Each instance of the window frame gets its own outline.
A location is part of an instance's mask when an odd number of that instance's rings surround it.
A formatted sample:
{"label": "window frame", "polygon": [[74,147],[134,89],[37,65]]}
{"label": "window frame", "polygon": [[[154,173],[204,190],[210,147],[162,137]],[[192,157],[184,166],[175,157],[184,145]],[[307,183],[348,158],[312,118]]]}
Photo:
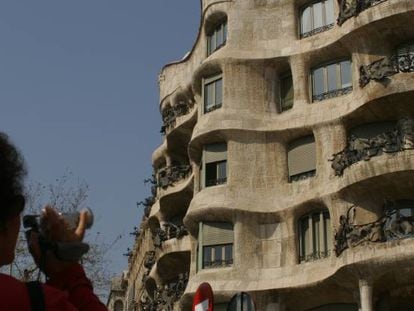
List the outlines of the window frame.
{"label": "window frame", "polygon": [[[222,47],[226,45],[228,36],[228,32],[227,17],[225,17],[218,21],[215,25],[209,32],[206,32],[206,53],[207,57],[211,55],[218,50],[222,48]],[[220,41],[218,45],[217,39],[220,32],[222,37],[221,43]],[[215,44],[214,49],[211,48],[211,42],[213,39]]]}
{"label": "window frame", "polygon": [[[335,0],[317,0],[310,2],[299,10],[299,23],[298,21],[299,27],[299,38],[302,39],[307,38],[332,29],[335,25]],[[323,8],[322,7],[323,12],[322,17],[322,26],[315,28],[314,21],[314,5],[320,3],[321,3]],[[303,32],[303,14],[309,7],[310,11],[309,17],[311,22],[311,27],[312,29],[306,32]],[[326,2],[328,1],[332,1],[333,15],[333,22],[327,25],[327,19]]]}
{"label": "window frame", "polygon": [[[326,62],[310,68],[310,78],[309,85],[312,103],[349,94],[353,91],[353,79],[352,64],[353,66],[352,58],[343,58],[327,62]],[[324,70],[323,71],[323,93],[315,95],[315,85],[314,72],[320,69]],[[349,61],[350,75],[350,85],[343,87],[344,83],[342,81],[342,73],[341,64]],[[332,65],[336,65],[336,86],[337,88],[333,90],[329,90],[329,81],[328,70],[327,68]]]}
{"label": "window frame", "polygon": [[[299,137],[289,142],[287,146],[287,152],[286,157],[287,155],[288,175],[288,182],[291,183],[314,177],[316,176],[317,164],[318,159],[317,158],[317,152],[316,139],[314,133],[307,135]],[[307,140],[305,139],[310,138],[312,137],[313,139],[314,150],[315,164],[315,168],[311,170],[303,171],[303,172],[292,175],[291,176],[290,165],[290,157],[289,155],[292,150],[296,149],[299,145],[294,148],[290,147],[295,143],[296,143],[301,140]]]}
{"label": "window frame", "polygon": [[[234,224],[232,222],[224,221],[199,221],[199,227],[197,241],[197,271],[204,270],[219,268],[227,268],[233,266],[234,262],[235,249],[234,244],[235,246]],[[206,225],[216,224],[221,223],[231,225],[232,239],[231,243],[208,244],[208,241],[204,241],[204,230],[203,226]],[[214,265],[215,250],[213,250],[217,247],[221,247],[221,263],[218,265]],[[211,265],[207,266],[205,264],[204,255],[207,248],[211,250],[210,260]],[[226,247],[231,246],[231,258],[226,259]],[[209,245],[203,245],[207,244]]]}
{"label": "window frame", "polygon": [[[205,188],[217,186],[221,185],[225,185],[227,182],[229,168],[228,170],[228,143],[226,142],[216,142],[218,143],[207,144],[203,146],[202,152],[202,156],[200,170],[200,181],[201,189],[205,189]],[[223,179],[223,182],[217,182],[214,184],[207,185],[207,179],[206,181],[207,173],[207,164],[214,165],[216,166],[216,180],[218,180],[219,170],[219,164],[220,164],[224,162],[226,166],[226,175]],[[210,162],[207,163],[206,158],[206,153],[208,152],[206,146],[210,146],[213,145],[225,145],[226,147],[226,155],[225,160],[214,161]]]}
{"label": "window frame", "polygon": [[[214,75],[207,78],[203,78],[202,81],[202,100],[203,98],[202,107],[202,114],[206,114],[214,111],[222,107],[223,105],[223,98],[224,82],[223,75],[224,74],[221,73]],[[214,99],[214,104],[208,109],[206,109],[206,87],[211,84],[215,84],[214,85],[212,93],[212,99]],[[221,81],[221,103],[219,104],[216,103],[216,84],[220,79]]]}
{"label": "window frame", "polygon": [[[297,236],[298,258],[299,263],[303,263],[323,259],[329,257],[333,249],[333,240],[332,242],[333,233],[330,213],[327,208],[319,208],[311,211],[301,216],[297,221]],[[308,223],[307,232],[304,232],[302,224],[306,222]],[[319,216],[318,222],[314,221],[315,216]],[[310,250],[309,254],[306,253],[307,249]],[[322,227],[322,233],[320,232]]]}
{"label": "window frame", "polygon": [[[285,112],[292,109],[294,105],[294,91],[293,80],[293,76],[291,72],[287,73],[286,73],[280,76],[279,81],[279,101],[278,108],[280,113]],[[283,105],[284,99],[282,95],[283,93],[283,81],[287,79],[288,78],[290,78],[291,82],[292,90],[293,94],[292,99],[292,103],[290,107],[288,108],[283,108]]]}

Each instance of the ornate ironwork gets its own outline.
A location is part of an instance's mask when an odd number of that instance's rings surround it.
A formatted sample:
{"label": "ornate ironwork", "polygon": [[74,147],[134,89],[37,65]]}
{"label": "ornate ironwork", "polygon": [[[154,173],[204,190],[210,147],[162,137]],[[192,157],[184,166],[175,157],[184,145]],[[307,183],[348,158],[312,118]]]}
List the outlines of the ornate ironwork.
{"label": "ornate ironwork", "polygon": [[[397,239],[401,239],[414,237],[414,216],[413,212],[414,206],[414,200],[398,200],[396,201],[386,201],[383,207],[383,215],[373,222],[362,224],[354,224],[356,216],[356,207],[352,206],[349,208],[346,215],[341,215],[339,220],[340,224],[334,236],[335,242],[335,253],[338,257],[342,252],[348,248],[355,247],[365,242],[384,242]],[[403,215],[408,209],[411,215]]]}
{"label": "ornate ironwork", "polygon": [[316,28],[312,30],[301,34],[301,38],[305,38],[318,34],[322,32],[324,32],[333,28],[334,27],[334,23],[326,25],[325,25],[321,27]]}
{"label": "ornate ironwork", "polygon": [[315,102],[324,100],[340,96],[348,94],[351,92],[352,92],[352,86],[351,86],[340,89],[334,90],[320,94],[312,96],[312,100]]}
{"label": "ornate ironwork", "polygon": [[144,264],[143,264],[146,269],[151,270],[153,266],[155,263],[155,251],[147,251],[145,255]]}
{"label": "ornate ironwork", "polygon": [[329,256],[331,252],[330,250],[326,250],[328,251],[323,251],[315,252],[311,254],[308,254],[304,256],[300,256],[300,262],[308,262],[317,260],[329,257]]}
{"label": "ornate ironwork", "polygon": [[188,283],[188,273],[184,273],[179,275],[176,281],[166,284],[162,286],[158,286],[154,292],[153,298],[146,296],[142,297],[139,303],[140,310],[151,311],[161,310],[170,311],[174,310],[174,305],[182,296]]}
{"label": "ornate ironwork", "polygon": [[151,178],[145,179],[144,182],[145,184],[150,183],[151,185],[151,196],[147,197],[143,201],[137,202],[137,207],[143,207],[144,209],[144,217],[149,217],[151,210],[152,206],[155,202],[156,201],[157,187],[157,182],[156,178],[154,174],[152,174]]}
{"label": "ornate ironwork", "polygon": [[289,182],[295,182],[307,179],[316,175],[316,170],[312,170],[312,171],[307,172],[295,175],[289,177]]}
{"label": "ornate ironwork", "polygon": [[167,240],[175,238],[180,239],[186,235],[188,235],[188,232],[184,225],[176,225],[172,223],[166,222],[168,223],[163,223],[163,225],[164,229],[160,228],[156,228],[158,229],[153,233],[153,243],[155,247],[161,247],[162,243]]}
{"label": "ornate ironwork", "polygon": [[203,268],[207,269],[212,268],[224,267],[228,267],[233,265],[233,258],[229,259],[227,259],[223,260],[219,259],[212,261],[203,261]]}
{"label": "ornate ironwork", "polygon": [[393,153],[414,148],[414,123],[413,119],[407,118],[403,118],[398,121],[394,130],[380,134],[372,138],[359,138],[353,135],[349,138],[345,149],[333,155],[331,159],[332,163],[331,167],[335,170],[335,176],[341,176],[346,168],[362,160],[368,161],[372,157],[386,153]]}
{"label": "ornate ironwork", "polygon": [[187,114],[190,112],[194,105],[194,101],[193,100],[189,100],[187,101],[180,101],[175,105],[173,107],[169,107],[163,110],[162,113],[163,125],[161,128],[160,133],[164,135],[165,135],[168,129],[170,129],[175,126],[177,118]]}
{"label": "ornate ironwork", "polygon": [[227,177],[223,177],[225,178],[219,178],[206,180],[206,187],[208,187],[218,185],[225,184],[227,181]]}
{"label": "ornate ironwork", "polygon": [[205,107],[204,112],[204,113],[208,113],[218,109],[222,107],[222,104],[220,103],[218,104],[216,104],[209,107]]}
{"label": "ornate ironwork", "polygon": [[414,55],[409,53],[405,54],[394,55],[390,57],[385,57],[374,62],[368,65],[362,65],[360,68],[360,76],[359,83],[361,87],[365,86],[372,80],[380,82],[385,81],[389,77],[401,72],[402,73],[414,72]]}
{"label": "ornate ironwork", "polygon": [[141,229],[135,226],[134,227],[132,232],[130,232],[130,235],[137,237],[136,238],[140,236],[141,232]]}
{"label": "ornate ironwork", "polygon": [[127,248],[127,252],[122,255],[128,257],[129,260],[132,256],[133,254],[133,251],[129,248]]}
{"label": "ornate ironwork", "polygon": [[175,166],[171,166],[165,167],[163,168],[158,171],[158,187],[160,187],[164,189],[175,184],[175,183],[179,181],[187,178],[191,172],[191,166],[189,165],[173,165]]}
{"label": "ornate ironwork", "polygon": [[338,0],[339,8],[339,15],[337,21],[338,25],[340,26],[347,20],[352,17],[356,17],[357,16],[363,11],[373,6],[386,1],[388,0]]}

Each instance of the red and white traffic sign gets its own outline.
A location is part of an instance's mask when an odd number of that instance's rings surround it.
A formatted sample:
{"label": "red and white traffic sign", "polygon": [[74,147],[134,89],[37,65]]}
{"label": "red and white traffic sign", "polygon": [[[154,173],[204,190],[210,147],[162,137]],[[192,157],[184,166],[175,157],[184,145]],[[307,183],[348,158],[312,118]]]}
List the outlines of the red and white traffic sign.
{"label": "red and white traffic sign", "polygon": [[193,300],[192,311],[213,311],[214,305],[214,301],[213,292],[211,286],[207,283],[206,282],[201,284],[198,288],[196,292]]}

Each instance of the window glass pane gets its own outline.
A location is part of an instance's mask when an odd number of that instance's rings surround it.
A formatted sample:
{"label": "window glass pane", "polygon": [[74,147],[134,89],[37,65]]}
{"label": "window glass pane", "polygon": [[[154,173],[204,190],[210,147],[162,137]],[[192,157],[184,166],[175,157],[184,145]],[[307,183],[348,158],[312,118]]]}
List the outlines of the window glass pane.
{"label": "window glass pane", "polygon": [[338,89],[337,76],[337,64],[332,64],[325,67],[327,68],[328,90],[328,91],[332,91]]}
{"label": "window glass pane", "polygon": [[222,262],[222,252],[223,246],[215,246],[214,249],[214,260],[217,264],[221,264]]}
{"label": "window glass pane", "polygon": [[212,257],[212,247],[208,247],[203,247],[203,267],[207,267],[211,265]]}
{"label": "window glass pane", "polygon": [[312,30],[311,13],[311,8],[309,7],[303,11],[301,19],[301,33],[303,34],[308,32]]}
{"label": "window glass pane", "polygon": [[313,228],[313,251],[316,255],[317,254],[321,251],[320,242],[321,235],[320,228],[320,214],[318,213],[312,215],[313,221],[312,220]]}
{"label": "window glass pane", "polygon": [[216,48],[220,47],[222,45],[223,41],[223,29],[222,25],[217,29],[216,38]]}
{"label": "window glass pane", "polygon": [[213,32],[211,35],[211,53],[215,51],[216,49],[216,32]]}
{"label": "window glass pane", "polygon": [[222,102],[222,79],[219,79],[214,82],[215,86],[215,105],[217,106],[221,106]]}
{"label": "window glass pane", "polygon": [[231,244],[225,246],[225,257],[226,263],[231,264],[233,260],[233,245]]}
{"label": "window glass pane", "polygon": [[329,0],[325,1],[325,15],[326,25],[333,24],[334,24],[335,20],[334,11],[334,7],[333,0]]}
{"label": "window glass pane", "polygon": [[218,183],[223,183],[226,181],[227,173],[227,161],[217,162],[217,177]]}
{"label": "window glass pane", "polygon": [[319,95],[324,93],[324,78],[323,74],[324,70],[323,68],[319,68],[313,71],[313,95]]}
{"label": "window glass pane", "polygon": [[323,26],[324,25],[323,18],[323,7],[322,2],[318,2],[320,3],[315,3],[313,6],[313,29],[315,29]]}
{"label": "window glass pane", "polygon": [[212,49],[212,36],[208,36],[207,39],[207,54],[209,55],[213,52]]}
{"label": "window glass pane", "polygon": [[351,61],[348,60],[346,61],[341,62],[340,66],[341,74],[341,82],[342,86],[340,87],[344,88],[347,87],[352,86],[351,67]]}
{"label": "window glass pane", "polygon": [[309,226],[308,217],[304,217],[301,221],[300,223],[301,229],[301,237],[300,235],[301,241],[301,256],[304,257],[308,254],[310,253],[309,250],[308,237],[309,239]]}
{"label": "window glass pane", "polygon": [[213,105],[213,90],[214,84],[212,83],[205,85],[204,92],[204,98],[205,110],[208,111]]}
{"label": "window glass pane", "polygon": [[214,163],[207,163],[206,165],[205,187],[216,185],[217,183],[217,162],[212,162]]}
{"label": "window glass pane", "polygon": [[331,227],[330,216],[329,212],[324,212],[323,215],[325,224],[324,225],[324,235],[325,245],[324,249],[326,252],[330,250],[331,250],[332,240],[332,234]]}
{"label": "window glass pane", "polygon": [[294,97],[293,87],[292,76],[288,76],[283,78],[282,77],[281,84],[281,110],[284,111],[291,108],[293,105],[293,95]]}
{"label": "window glass pane", "polygon": [[224,22],[223,27],[223,42],[226,42],[227,40],[227,22],[228,21]]}

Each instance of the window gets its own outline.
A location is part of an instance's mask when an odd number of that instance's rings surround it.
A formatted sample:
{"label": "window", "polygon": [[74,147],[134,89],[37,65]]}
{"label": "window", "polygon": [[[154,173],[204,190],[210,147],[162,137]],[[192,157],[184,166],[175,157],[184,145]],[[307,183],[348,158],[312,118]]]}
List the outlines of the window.
{"label": "window", "polygon": [[233,245],[234,241],[233,224],[224,222],[208,222],[208,223],[199,223],[199,266],[203,269],[222,267],[231,266],[233,263]]}
{"label": "window", "polygon": [[123,306],[123,302],[121,300],[117,300],[114,305],[114,311],[122,311],[124,310]]}
{"label": "window", "polygon": [[296,140],[290,143],[288,149],[288,162],[289,182],[297,181],[311,177],[315,175],[316,171],[316,157],[315,140],[313,134]]}
{"label": "window", "polygon": [[332,237],[330,220],[330,216],[328,210],[322,210],[320,211],[316,211],[301,218],[298,223],[299,235],[299,256],[300,262],[310,261],[320,259],[328,256],[332,248]]}
{"label": "window", "polygon": [[217,144],[213,144],[205,145],[203,151],[203,158],[200,176],[201,176],[202,183],[201,186],[203,187],[208,187],[227,183],[227,143],[219,143]]}
{"label": "window", "polygon": [[225,45],[227,38],[227,20],[225,20],[221,22],[217,24],[217,25],[212,31],[207,34],[207,56],[211,55],[212,53],[220,48]]}
{"label": "window", "polygon": [[204,100],[204,113],[208,113],[221,107],[222,105],[222,96],[223,96],[222,92],[223,88],[222,77],[223,76],[220,75],[210,78],[204,80],[203,96]]}
{"label": "window", "polygon": [[346,60],[335,63],[332,63],[322,67],[317,68],[312,70],[312,101],[319,101],[330,98],[346,94],[352,91],[352,85],[351,62],[350,60]]}
{"label": "window", "polygon": [[301,38],[305,38],[327,30],[333,27],[335,22],[334,9],[334,0],[326,0],[311,4],[302,10],[300,20],[300,32]]}
{"label": "window", "polygon": [[282,112],[291,109],[293,106],[293,101],[294,97],[293,86],[292,76],[293,75],[289,74],[281,77],[280,84],[280,92],[281,96],[280,101],[280,112]]}
{"label": "window", "polygon": [[407,55],[414,56],[414,43],[409,43],[411,44],[405,44],[399,47],[398,47],[397,51],[397,55],[399,56],[403,56]]}

